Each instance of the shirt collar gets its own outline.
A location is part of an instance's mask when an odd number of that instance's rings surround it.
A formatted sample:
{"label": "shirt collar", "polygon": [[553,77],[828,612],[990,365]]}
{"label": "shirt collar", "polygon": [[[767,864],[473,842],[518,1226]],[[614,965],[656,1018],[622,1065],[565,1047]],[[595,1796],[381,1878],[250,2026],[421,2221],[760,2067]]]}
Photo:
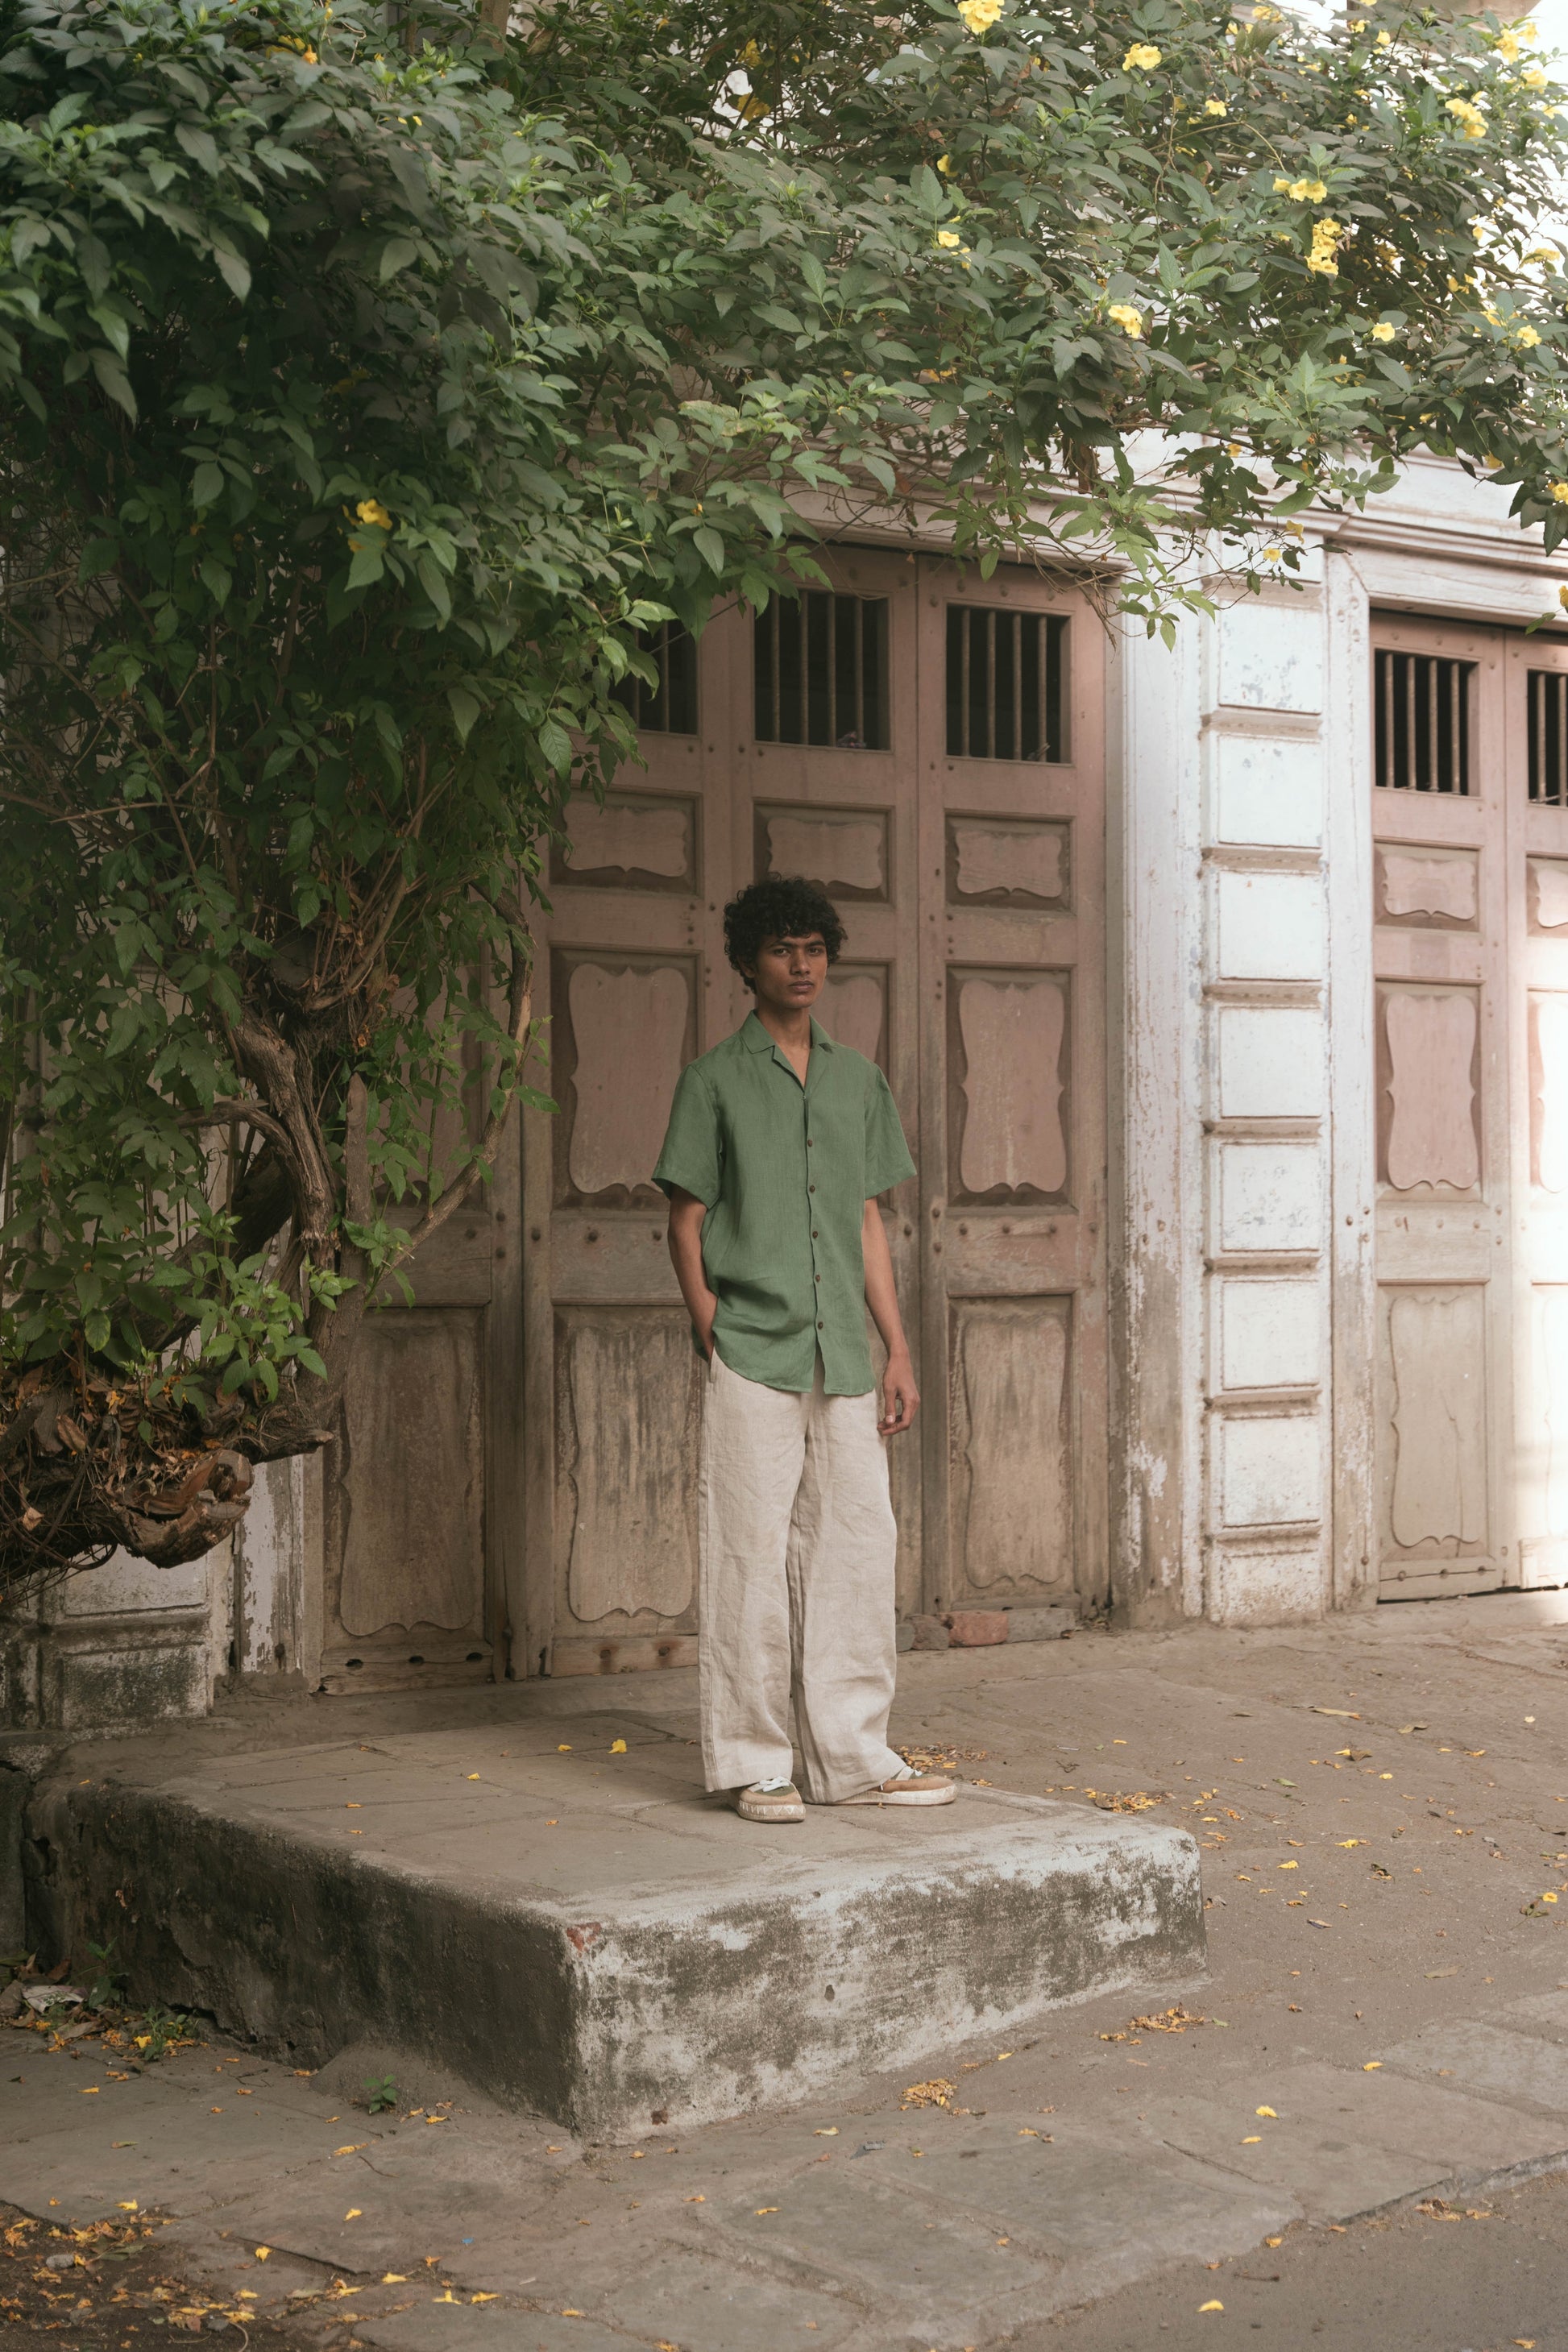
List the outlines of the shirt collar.
{"label": "shirt collar", "polygon": [[[748,1015],[740,1033],[740,1039],[745,1049],[753,1053],[773,1052],[782,1059],[774,1041],[753,1010]],[[813,1016],[811,1023],[811,1045],[814,1055],[819,1049],[832,1052],[834,1044]]]}

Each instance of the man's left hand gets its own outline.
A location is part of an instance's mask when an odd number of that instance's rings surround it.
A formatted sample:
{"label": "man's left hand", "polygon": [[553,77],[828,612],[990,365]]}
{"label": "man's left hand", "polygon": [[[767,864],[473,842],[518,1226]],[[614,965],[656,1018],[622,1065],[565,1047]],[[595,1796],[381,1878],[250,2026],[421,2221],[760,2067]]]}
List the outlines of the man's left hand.
{"label": "man's left hand", "polygon": [[881,1381],[883,1413],[879,1424],[879,1433],[886,1437],[900,1433],[912,1424],[920,1403],[918,1388],[915,1383],[910,1359],[906,1355],[889,1359]]}

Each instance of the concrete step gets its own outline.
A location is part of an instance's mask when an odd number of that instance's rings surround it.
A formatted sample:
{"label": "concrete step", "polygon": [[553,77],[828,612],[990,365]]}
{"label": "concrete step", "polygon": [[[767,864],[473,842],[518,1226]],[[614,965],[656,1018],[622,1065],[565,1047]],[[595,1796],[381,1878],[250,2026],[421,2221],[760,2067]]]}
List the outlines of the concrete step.
{"label": "concrete step", "polygon": [[802,1826],[755,1827],[702,1791],[696,1746],[654,1715],[468,1710],[457,1692],[444,1710],[389,1711],[384,1730],[361,1708],[349,1739],[218,1748],[192,1733],[121,1745],[97,1763],[82,1749],[36,1787],[28,1814],[38,1898],[60,1950],[110,1941],[138,1998],[207,2011],[226,2029],[311,2067],[357,2045],[407,2052],[587,2137],[606,2138],[802,2100],[842,2075],[940,2064],[957,2042],[1096,1993],[1190,1980],[1205,1957],[1197,1846],[1184,1830],[969,1784],[942,1811],[810,1808]]}

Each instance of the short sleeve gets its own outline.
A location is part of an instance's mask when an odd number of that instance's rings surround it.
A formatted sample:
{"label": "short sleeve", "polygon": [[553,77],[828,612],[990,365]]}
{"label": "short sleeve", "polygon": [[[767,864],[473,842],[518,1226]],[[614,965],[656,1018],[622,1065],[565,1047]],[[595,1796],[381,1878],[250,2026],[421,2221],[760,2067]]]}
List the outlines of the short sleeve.
{"label": "short sleeve", "polygon": [[710,1209],[718,1201],[721,1186],[721,1158],[717,1110],[709,1087],[696,1065],[689,1063],[682,1072],[676,1087],[665,1139],[652,1181],[668,1195],[677,1187],[693,1195]]}
{"label": "short sleeve", "polygon": [[915,1173],[894,1101],[882,1071],[874,1066],[866,1097],[865,1193],[868,1198],[875,1197]]}

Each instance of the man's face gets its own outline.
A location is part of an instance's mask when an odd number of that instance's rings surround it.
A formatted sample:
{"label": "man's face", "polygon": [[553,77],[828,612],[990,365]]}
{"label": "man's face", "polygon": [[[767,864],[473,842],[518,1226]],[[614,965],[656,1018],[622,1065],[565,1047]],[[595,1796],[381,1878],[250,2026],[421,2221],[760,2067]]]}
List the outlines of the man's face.
{"label": "man's face", "polygon": [[758,1003],[780,1011],[808,1009],[819,996],[829,967],[826,946],[820,930],[764,940],[752,973]]}

